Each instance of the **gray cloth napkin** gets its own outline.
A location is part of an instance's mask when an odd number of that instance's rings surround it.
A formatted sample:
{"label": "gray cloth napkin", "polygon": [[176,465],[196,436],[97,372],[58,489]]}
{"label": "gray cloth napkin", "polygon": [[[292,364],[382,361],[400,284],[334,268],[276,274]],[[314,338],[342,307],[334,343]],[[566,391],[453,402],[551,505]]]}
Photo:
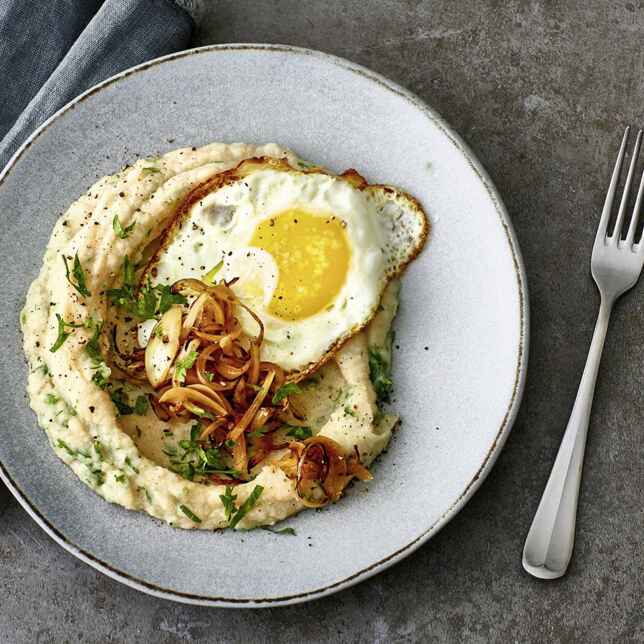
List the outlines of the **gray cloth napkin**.
{"label": "gray cloth napkin", "polygon": [[0,0],[0,171],[31,132],[63,105],[93,85],[127,68],[154,58],[189,47],[194,25],[192,18],[172,0],[10,0]]}

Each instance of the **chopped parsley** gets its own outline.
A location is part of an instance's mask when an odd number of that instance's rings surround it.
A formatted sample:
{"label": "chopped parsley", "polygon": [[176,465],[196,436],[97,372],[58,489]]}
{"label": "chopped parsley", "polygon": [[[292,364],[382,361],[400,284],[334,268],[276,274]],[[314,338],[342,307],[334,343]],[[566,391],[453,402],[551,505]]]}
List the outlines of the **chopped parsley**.
{"label": "chopped parsley", "polygon": [[[73,329],[78,328],[83,326],[83,324],[78,324],[67,322],[56,312],[56,316],[58,323],[58,335],[56,341],[50,348],[50,352],[54,353],[61,347],[69,336],[73,333]],[[72,329],[69,331],[65,330],[67,329]]]}
{"label": "chopped parsley", "polygon": [[391,379],[391,369],[390,364],[386,361],[381,352],[374,348],[369,348],[369,366],[370,376],[377,398],[378,402],[389,402],[391,393],[393,388],[393,382]]}
{"label": "chopped parsley", "polygon": [[159,315],[165,313],[173,304],[186,304],[187,300],[182,294],[173,293],[170,286],[161,284],[153,286],[149,280],[141,287],[137,294],[136,285],[135,268],[126,255],[123,265],[123,281],[121,287],[107,290],[107,294],[112,304],[118,306],[134,317],[144,320],[155,318]]}
{"label": "chopped parsley", "polygon": [[284,535],[296,536],[296,532],[294,528],[290,527],[286,527],[281,529],[275,529],[269,526],[262,526],[262,529],[271,532],[275,534]]}
{"label": "chopped parsley", "polygon": [[99,487],[103,485],[105,481],[105,477],[103,471],[100,469],[91,469],[90,471],[93,477],[94,477],[94,481],[97,487]]}
{"label": "chopped parsley", "polygon": [[138,415],[145,415],[147,411],[149,406],[149,402],[147,397],[144,394],[137,396],[135,403],[134,409],[134,413]]}
{"label": "chopped parsley", "polygon": [[225,516],[226,520],[230,523],[232,517],[236,510],[235,499],[236,501],[237,496],[232,493],[233,488],[227,485],[225,489],[225,494],[219,496],[223,504],[225,512]]}
{"label": "chopped parsley", "polygon": [[183,359],[177,360],[175,368],[175,375],[178,381],[182,384],[185,380],[187,370],[191,368],[195,362],[198,356],[197,351],[190,351]]}
{"label": "chopped parsley", "polygon": [[99,460],[103,460],[104,458],[104,447],[101,442],[97,439],[95,439],[93,443],[93,447],[96,454]]}
{"label": "chopped parsley", "polygon": [[120,473],[114,475],[115,480],[120,483],[125,484],[127,478],[124,472],[120,472]]}
{"label": "chopped parsley", "polygon": [[201,523],[201,520],[188,506],[184,505],[180,505],[179,508],[185,516],[186,516],[191,520],[196,523]]}
{"label": "chopped parsley", "polygon": [[256,504],[260,497],[264,489],[261,485],[256,485],[251,493],[248,497],[236,511],[229,520],[229,528],[235,528],[240,521],[249,513]]}
{"label": "chopped parsley", "polygon": [[344,408],[344,412],[345,416],[348,415],[353,417],[357,417],[357,413],[356,412],[351,406],[347,405]]}
{"label": "chopped parsley", "polygon": [[124,460],[125,464],[130,468],[136,473],[139,474],[139,470],[133,464],[129,456],[126,456]]}
{"label": "chopped parsley", "polygon": [[114,231],[117,236],[121,239],[126,239],[135,227],[136,222],[132,223],[131,225],[124,228],[120,222],[118,215],[115,215],[112,222]]}
{"label": "chopped parsley", "polygon": [[270,430],[264,426],[261,426],[252,431],[247,434],[252,438],[260,438]]}
{"label": "chopped parsley", "polygon": [[91,295],[91,294],[87,287],[85,273],[79,260],[78,253],[76,253],[73,263],[72,270],[70,271],[67,260],[64,254],[62,255],[65,266],[66,278],[70,285],[83,296],[87,297]]}
{"label": "chopped parsley", "polygon": [[108,384],[108,379],[111,374],[111,370],[105,362],[102,361],[95,367],[95,371],[92,377],[92,382],[93,382],[102,389],[106,388]]}
{"label": "chopped parsley", "polygon": [[92,367],[95,371],[92,378],[93,382],[102,389],[106,388],[108,384],[108,379],[111,374],[111,370],[103,359],[99,340],[102,327],[102,322],[96,322],[90,318],[86,326],[94,329],[92,336],[85,346],[85,352],[90,358],[92,362]]}
{"label": "chopped parsley", "polygon": [[241,474],[237,470],[230,468],[223,462],[220,450],[214,447],[203,447],[197,440],[202,427],[197,423],[191,427],[191,438],[179,441],[178,446],[182,453],[176,448],[171,445],[166,445],[164,452],[169,458],[171,469],[188,480],[192,480],[213,474],[225,475],[236,479]]}
{"label": "chopped parsley", "polygon": [[141,168],[141,173],[143,174],[147,174],[160,173],[161,171],[160,169],[152,166],[143,166],[145,167]]}
{"label": "chopped parsley", "polygon": [[152,503],[152,497],[150,493],[147,488],[143,487],[144,486],[140,486],[137,488],[139,491],[143,491],[145,495],[148,502],[151,503]]}
{"label": "chopped parsley", "polygon": [[298,394],[302,392],[301,388],[297,384],[293,383],[286,383],[279,388],[275,393],[272,399],[272,403],[275,405],[279,403],[286,398],[291,395]]}
{"label": "chopped parsley", "polygon": [[70,456],[75,457],[77,453],[76,450],[72,449],[64,440],[60,439],[58,439],[57,443],[57,447],[65,450]]}
{"label": "chopped parsley", "polygon": [[129,415],[133,413],[134,409],[129,403],[128,399],[122,387],[112,390],[110,393],[110,397],[112,401],[116,407],[119,415],[122,416]]}
{"label": "chopped parsley", "polygon": [[286,425],[285,427],[290,428],[286,435],[291,436],[299,440],[304,440],[312,436],[312,431],[309,427],[305,427],[293,426]]}
{"label": "chopped parsley", "polygon": [[45,396],[45,403],[49,405],[53,405],[57,403],[60,399],[57,395],[49,393]]}

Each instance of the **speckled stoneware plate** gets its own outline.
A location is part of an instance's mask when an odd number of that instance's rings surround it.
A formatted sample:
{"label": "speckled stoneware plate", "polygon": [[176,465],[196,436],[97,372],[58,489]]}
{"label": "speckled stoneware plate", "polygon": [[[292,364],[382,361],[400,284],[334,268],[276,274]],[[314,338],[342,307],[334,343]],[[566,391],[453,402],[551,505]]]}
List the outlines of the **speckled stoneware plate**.
{"label": "speckled stoneware plate", "polygon": [[[526,371],[528,328],[526,280],[517,241],[498,193],[472,153],[437,114],[413,95],[384,78],[355,64],[317,52],[273,45],[223,45],[171,55],[123,73],[84,94],[54,116],[30,138],[0,177],[1,241],[4,281],[0,334],[1,409],[0,474],[18,500],[45,531],[68,551],[106,574],[142,591],[179,601],[220,606],[257,607],[301,602],[339,591],[395,563],[423,544],[460,510],[487,475],[506,438],[519,406]],[[286,522],[298,530],[295,538],[262,531],[213,533],[173,529],[147,516],[107,504],[80,481],[53,453],[26,402],[26,376],[18,319],[27,287],[37,274],[51,229],[58,215],[100,175],[112,173],[135,157],[213,141],[280,142],[303,156],[338,171],[354,166],[371,182],[393,183],[412,193],[424,204],[433,225],[430,242],[404,276],[400,313],[396,321],[395,406],[404,420],[387,453],[375,464],[373,482],[352,486],[341,503],[320,512],[307,512]]]}

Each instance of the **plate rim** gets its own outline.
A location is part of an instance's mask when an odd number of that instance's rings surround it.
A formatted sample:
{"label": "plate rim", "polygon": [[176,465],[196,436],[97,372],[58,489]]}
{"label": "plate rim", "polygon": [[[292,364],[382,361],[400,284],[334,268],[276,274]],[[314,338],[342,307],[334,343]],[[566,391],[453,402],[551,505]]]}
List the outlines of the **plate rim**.
{"label": "plate rim", "polygon": [[0,460],[0,477],[15,498],[41,529],[68,552],[110,578],[149,595],[186,604],[232,608],[253,608],[292,605],[320,598],[350,587],[388,568],[414,552],[447,524],[465,505],[484,481],[498,457],[512,428],[520,407],[524,391],[528,364],[530,319],[527,277],[517,237],[502,199],[484,167],[464,141],[438,113],[413,93],[378,73],[344,58],[316,50],[284,44],[254,43],[228,43],[198,47],[166,55],[127,69],[90,88],[59,109],[32,133],[17,150],[0,173],[0,186],[31,144],[63,114],[92,95],[120,80],[136,73],[168,61],[219,51],[254,51],[311,56],[368,79],[409,102],[427,116],[455,146],[480,180],[492,202],[504,231],[511,255],[518,288],[519,302],[519,347],[512,394],[502,422],[489,450],[479,468],[455,501],[438,519],[411,542],[355,573],[321,588],[296,594],[258,598],[235,598],[198,595],[165,588],[137,578],[101,560],[75,544],[44,517],[12,478]]}

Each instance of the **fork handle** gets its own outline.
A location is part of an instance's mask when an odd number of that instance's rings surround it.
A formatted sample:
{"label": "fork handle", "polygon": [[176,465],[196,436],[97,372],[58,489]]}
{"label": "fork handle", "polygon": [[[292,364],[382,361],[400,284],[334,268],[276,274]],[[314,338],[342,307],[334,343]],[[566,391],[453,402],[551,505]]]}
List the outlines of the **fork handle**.
{"label": "fork handle", "polygon": [[551,473],[525,542],[523,554],[523,566],[527,572],[540,579],[557,579],[565,574],[573,552],[578,499],[587,434],[597,375],[613,303],[603,297],[584,371],[568,424]]}

